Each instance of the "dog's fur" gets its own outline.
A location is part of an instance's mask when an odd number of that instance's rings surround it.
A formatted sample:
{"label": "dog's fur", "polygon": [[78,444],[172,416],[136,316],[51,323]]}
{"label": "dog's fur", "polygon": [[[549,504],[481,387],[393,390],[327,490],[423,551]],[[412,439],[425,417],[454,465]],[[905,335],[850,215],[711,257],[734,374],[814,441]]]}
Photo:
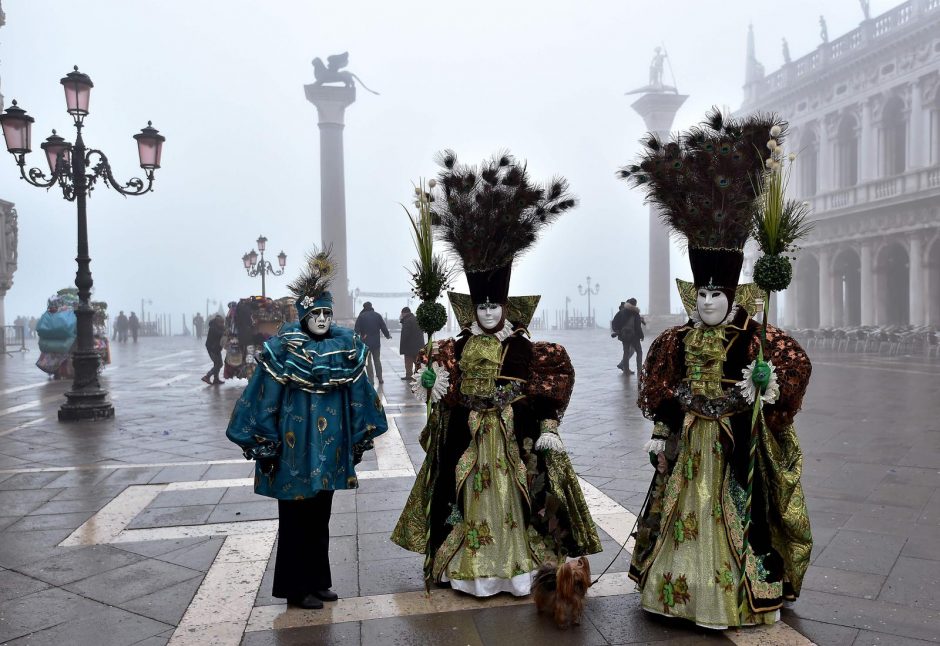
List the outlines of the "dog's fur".
{"label": "dog's fur", "polygon": [[585,595],[590,584],[591,577],[589,561],[583,556],[558,566],[550,562],[543,564],[536,573],[533,583],[534,601],[538,612],[551,612],[558,628],[565,629],[572,625],[579,625],[583,611]]}

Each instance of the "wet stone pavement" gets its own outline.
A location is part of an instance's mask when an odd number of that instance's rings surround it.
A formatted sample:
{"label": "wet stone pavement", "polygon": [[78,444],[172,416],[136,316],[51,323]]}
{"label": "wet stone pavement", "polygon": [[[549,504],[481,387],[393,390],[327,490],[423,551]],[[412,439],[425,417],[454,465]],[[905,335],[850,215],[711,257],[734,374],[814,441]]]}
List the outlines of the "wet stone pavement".
{"label": "wet stone pavement", "polygon": [[[69,384],[50,381],[34,366],[37,350],[0,358],[0,644],[134,645],[457,644],[541,644],[561,638],[565,644],[742,644],[910,645],[940,642],[940,401],[937,397],[940,362],[917,358],[815,354],[813,381],[797,426],[805,455],[804,483],[816,540],[801,600],[783,609],[782,622],[772,629],[713,632],[651,616],[638,609],[638,596],[626,575],[629,553],[623,552],[590,593],[582,626],[560,633],[548,618],[537,616],[531,602],[502,595],[483,601],[441,589],[427,599],[422,592],[421,559],[387,540],[424,456],[416,441],[423,421],[422,407],[407,392],[394,338],[386,344],[384,394],[392,427],[360,466],[361,489],[336,494],[331,525],[331,554],[334,588],[342,598],[322,611],[291,610],[270,595],[276,530],[276,503],[251,493],[252,467],[224,437],[225,424],[244,381],[208,388],[198,379],[209,365],[202,344],[191,338],[145,339],[115,348],[102,380],[113,396],[116,418],[95,424],[59,424],[55,413]],[[649,484],[651,468],[641,449],[651,430],[635,406],[636,381],[615,369],[620,346],[601,330],[535,333],[566,345],[579,375],[561,431],[603,539],[604,553],[590,557],[595,574],[608,565],[626,538]]]}

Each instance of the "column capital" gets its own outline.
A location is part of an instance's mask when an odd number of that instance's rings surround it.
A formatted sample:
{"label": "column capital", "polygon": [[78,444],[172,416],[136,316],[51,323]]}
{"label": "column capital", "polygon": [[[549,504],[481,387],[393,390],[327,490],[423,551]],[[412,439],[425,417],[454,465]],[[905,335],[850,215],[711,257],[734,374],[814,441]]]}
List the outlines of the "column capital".
{"label": "column capital", "polygon": [[329,124],[343,126],[345,109],[355,101],[356,97],[355,87],[330,86],[315,84],[304,85],[306,98],[317,107],[319,119],[319,125]]}

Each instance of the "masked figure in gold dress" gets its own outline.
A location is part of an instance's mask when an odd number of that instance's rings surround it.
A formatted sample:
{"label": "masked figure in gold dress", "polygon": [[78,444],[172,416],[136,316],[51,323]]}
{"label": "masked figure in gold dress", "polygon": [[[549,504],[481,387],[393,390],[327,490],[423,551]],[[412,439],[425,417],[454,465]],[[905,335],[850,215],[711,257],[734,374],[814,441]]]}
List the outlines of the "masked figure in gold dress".
{"label": "masked figure in gold dress", "polygon": [[[753,423],[754,392],[750,374],[762,343],[762,325],[754,320],[755,301],[765,298],[754,285],[737,286],[743,260],[742,249],[750,234],[759,174],[763,171],[771,127],[781,140],[786,126],[767,116],[732,122],[714,112],[704,124],[667,143],[650,136],[639,164],[625,168],[622,175],[646,191],[648,200],[661,207],[666,224],[686,240],[695,284],[679,283],[690,318],[686,324],[665,330],[651,345],[644,368],[638,405],[655,426],[647,449],[656,468],[648,501],[641,512],[630,574],[642,591],[642,607],[651,612],[688,619],[713,628],[773,622],[784,599],[796,599],[809,561],[812,539],[800,481],[802,455],[792,423],[801,403],[812,370],[809,360],[796,341],[777,328],[767,326],[763,354],[775,371],[763,395],[763,414]],[[747,500],[748,472],[753,467],[751,498]],[[749,456],[753,432],[757,436],[756,454]],[[752,519],[745,539],[746,515]]]}
{"label": "masked figure in gold dress", "polygon": [[435,217],[439,235],[460,257],[471,295],[449,294],[463,329],[456,339],[443,340],[433,352],[431,370],[435,402],[420,442],[428,453],[392,538],[398,545],[426,555],[425,579],[480,597],[505,592],[517,595],[529,595],[532,573],[545,561],[561,562],[565,557],[600,552],[601,546],[583,495],[557,430],[574,385],[574,370],[562,345],[529,341],[526,329],[539,297],[508,297],[512,260],[533,244],[540,229],[576,203],[566,193],[566,183],[561,177],[542,187],[530,183],[523,165],[504,153],[483,164],[480,169],[458,165],[451,151],[442,153]]}

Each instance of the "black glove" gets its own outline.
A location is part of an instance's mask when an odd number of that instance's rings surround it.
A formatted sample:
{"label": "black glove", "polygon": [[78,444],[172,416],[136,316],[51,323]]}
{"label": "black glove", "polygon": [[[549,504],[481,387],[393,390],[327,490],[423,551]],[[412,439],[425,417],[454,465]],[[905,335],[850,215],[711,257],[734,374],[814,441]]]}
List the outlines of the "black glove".
{"label": "black glove", "polygon": [[363,455],[367,450],[372,450],[374,447],[374,442],[370,438],[353,445],[353,461],[354,465],[358,465],[362,461]]}
{"label": "black glove", "polygon": [[279,466],[280,461],[279,457],[265,457],[257,459],[257,463],[262,474],[268,476],[273,476],[276,472]]}

